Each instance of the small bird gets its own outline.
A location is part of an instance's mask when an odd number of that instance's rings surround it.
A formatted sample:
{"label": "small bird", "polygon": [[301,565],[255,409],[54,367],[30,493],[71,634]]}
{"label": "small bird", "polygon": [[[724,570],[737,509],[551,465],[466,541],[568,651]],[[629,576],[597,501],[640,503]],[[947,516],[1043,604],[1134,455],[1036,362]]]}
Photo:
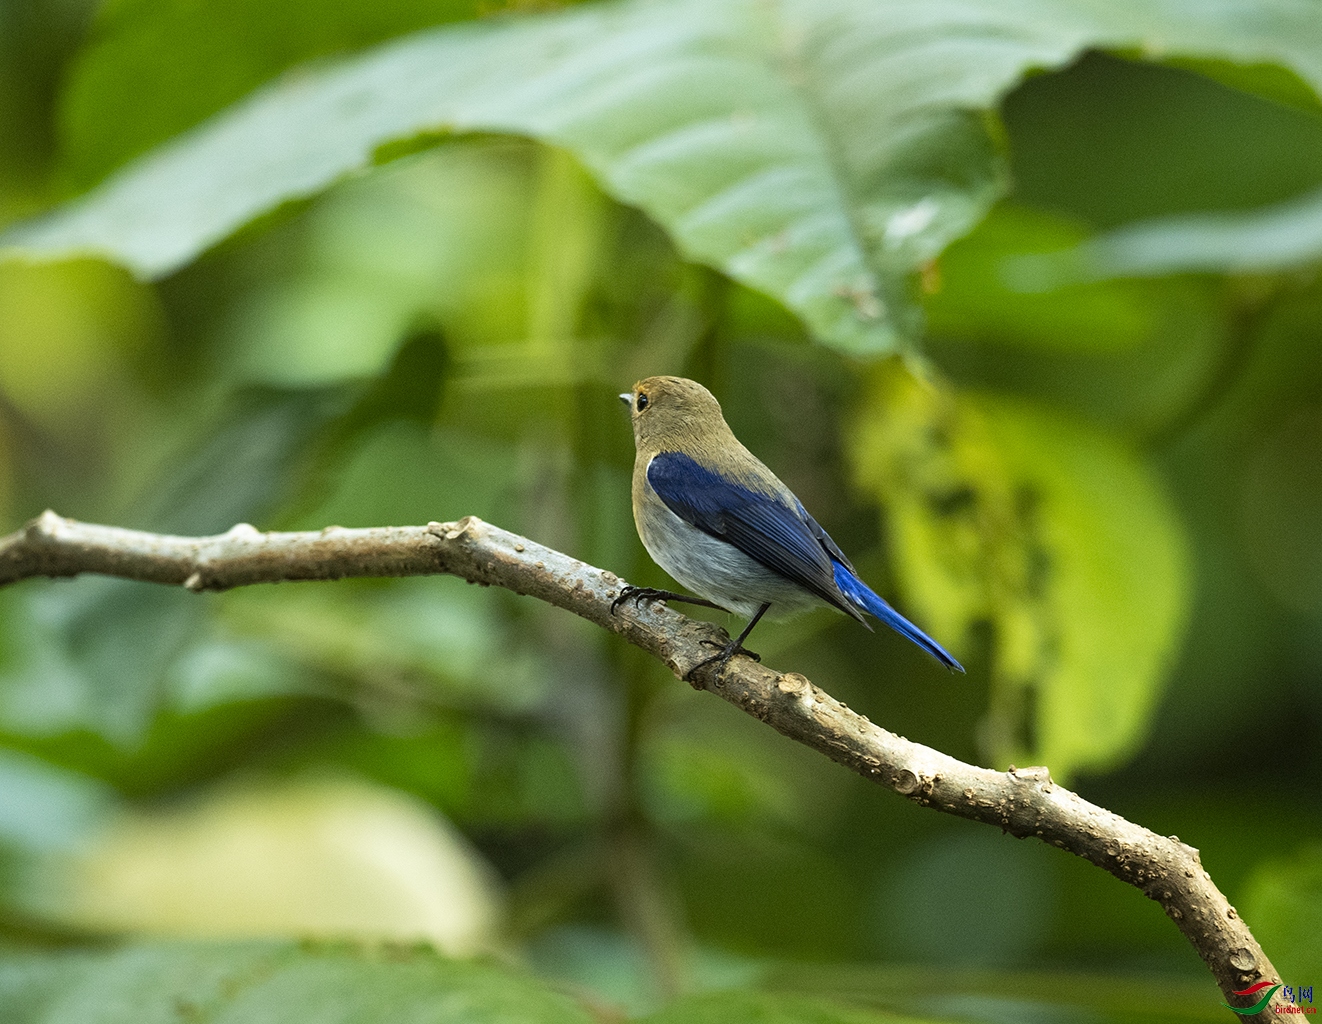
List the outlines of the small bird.
{"label": "small bird", "polygon": [[641,541],[654,561],[700,598],[652,588],[625,587],[611,609],[628,600],[676,600],[732,612],[750,620],[739,636],[693,670],[716,661],[720,669],[737,653],[761,660],[742,645],[762,617],[790,615],[826,603],[865,624],[864,610],[914,642],[952,671],[965,671],[956,659],[875,593],[859,577],[846,556],[785,484],[735,438],[714,396],[700,384],[681,377],[657,376],[644,379],[619,398],[630,406],[636,449],[632,494],[634,518]]}

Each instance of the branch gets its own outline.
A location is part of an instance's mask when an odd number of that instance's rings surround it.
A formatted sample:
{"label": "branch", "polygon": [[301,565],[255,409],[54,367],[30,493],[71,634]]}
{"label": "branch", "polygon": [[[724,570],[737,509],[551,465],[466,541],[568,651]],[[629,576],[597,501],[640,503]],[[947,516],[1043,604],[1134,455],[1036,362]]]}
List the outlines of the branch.
{"label": "branch", "polygon": [[[38,576],[63,577],[88,572],[185,587],[195,592],[282,581],[445,574],[535,597],[585,618],[659,658],[680,679],[711,654],[701,641],[725,638],[719,627],[689,619],[663,605],[610,609],[623,583],[619,577],[472,517],[423,527],[327,528],[318,532],[263,533],[244,523],[214,537],[177,537],[81,523],[47,512],[0,542],[0,585]],[[1092,862],[1156,900],[1206,962],[1230,1004],[1251,1005],[1255,999],[1232,994],[1261,982],[1282,981],[1249,930],[1203,869],[1197,850],[1174,837],[1161,837],[1053,783],[1046,768],[995,771],[970,765],[880,728],[795,673],[782,673],[739,657],[722,674],[699,668],[692,685],[712,692],[783,733],[918,804],[997,827],[1018,837],[1033,836]],[[1263,1012],[1242,1019],[1267,1024],[1280,995]]]}

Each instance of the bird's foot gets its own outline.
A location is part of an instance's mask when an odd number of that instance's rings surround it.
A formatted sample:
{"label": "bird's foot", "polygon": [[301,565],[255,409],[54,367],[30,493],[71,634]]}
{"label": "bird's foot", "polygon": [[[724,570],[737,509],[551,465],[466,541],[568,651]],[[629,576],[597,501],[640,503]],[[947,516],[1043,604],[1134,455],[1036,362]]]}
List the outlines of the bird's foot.
{"label": "bird's foot", "polygon": [[627,601],[632,600],[637,607],[640,602],[646,601],[651,602],[660,600],[673,601],[709,607],[720,610],[720,606],[711,601],[667,590],[645,587],[625,586],[611,605],[611,613],[615,614],[618,606]]}
{"label": "bird's foot", "polygon": [[732,658],[741,654],[748,657],[755,662],[760,662],[760,655],[742,646],[741,637],[722,644],[715,641],[705,639],[699,642],[703,645],[718,649],[718,653],[696,664],[685,674],[684,679],[692,684],[695,673],[707,666],[715,664],[714,674],[718,676],[722,673]]}
{"label": "bird's foot", "polygon": [[663,600],[672,596],[669,592],[653,588],[630,586],[626,586],[621,591],[618,597],[612,602],[611,609],[612,616],[621,604],[632,600],[637,607],[643,601]]}

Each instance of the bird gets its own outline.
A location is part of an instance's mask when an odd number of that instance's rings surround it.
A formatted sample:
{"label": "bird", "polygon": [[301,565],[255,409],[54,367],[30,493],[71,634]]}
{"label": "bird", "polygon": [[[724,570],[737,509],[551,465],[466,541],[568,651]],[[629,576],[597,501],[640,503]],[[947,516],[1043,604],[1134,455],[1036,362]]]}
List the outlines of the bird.
{"label": "bird", "polygon": [[844,553],[786,485],[734,436],[714,395],[698,382],[675,376],[651,376],[618,397],[630,407],[636,454],[632,485],[633,514],[640,539],[651,558],[672,577],[699,597],[653,588],[625,586],[612,604],[612,613],[625,601],[669,600],[712,607],[750,620],[738,637],[719,647],[719,653],[691,668],[685,677],[714,662],[718,673],[740,653],[758,661],[760,656],[742,646],[762,617],[784,617],[825,604],[845,613],[871,629],[865,611],[912,641],[952,672],[965,672],[954,656],[865,585]]}

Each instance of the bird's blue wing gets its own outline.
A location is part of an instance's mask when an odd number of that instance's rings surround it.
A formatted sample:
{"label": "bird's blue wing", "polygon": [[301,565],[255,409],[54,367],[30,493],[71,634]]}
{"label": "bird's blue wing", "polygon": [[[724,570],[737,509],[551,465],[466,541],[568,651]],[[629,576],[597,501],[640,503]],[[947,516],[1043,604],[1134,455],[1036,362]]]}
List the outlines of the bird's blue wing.
{"label": "bird's blue wing", "polygon": [[879,597],[858,577],[849,561],[826,532],[791,494],[792,506],[752,490],[705,467],[686,455],[666,451],[655,456],[648,466],[647,479],[661,500],[675,515],[699,529],[730,544],[763,565],[793,581],[867,625],[861,613],[862,608],[918,645],[952,671],[964,672],[963,667],[935,641]]}
{"label": "bird's blue wing", "polygon": [[831,554],[822,541],[823,537],[835,553],[839,550],[796,500],[792,507],[731,480],[703,466],[685,454],[662,451],[650,461],[646,478],[658,496],[675,515],[706,533],[727,542],[762,565],[790,579],[825,601],[862,621],[862,617],[841,592],[835,578]]}
{"label": "bird's blue wing", "polygon": [[[856,571],[849,560],[830,536],[804,508],[796,498],[796,506],[812,534],[826,551],[831,560],[845,567],[852,574]],[[836,574],[838,583],[838,572]]]}
{"label": "bird's blue wing", "polygon": [[655,456],[647,468],[647,480],[665,505],[680,518],[712,536],[728,542],[754,560],[793,581],[866,624],[859,609],[867,611],[926,650],[950,670],[964,672],[963,667],[936,642],[867,587],[837,545],[791,494],[792,506],[752,490],[705,467],[686,455],[666,451]]}

